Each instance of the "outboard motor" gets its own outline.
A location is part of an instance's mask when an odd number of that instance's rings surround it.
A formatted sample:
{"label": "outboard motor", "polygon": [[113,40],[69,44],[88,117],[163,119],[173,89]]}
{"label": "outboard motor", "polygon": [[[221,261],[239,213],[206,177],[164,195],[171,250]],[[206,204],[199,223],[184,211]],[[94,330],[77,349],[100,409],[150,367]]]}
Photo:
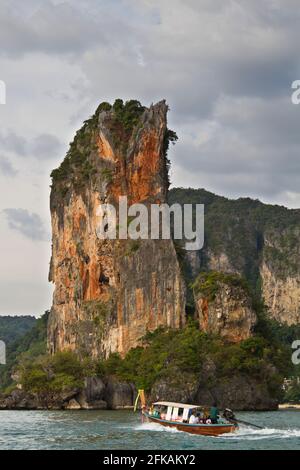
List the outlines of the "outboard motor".
{"label": "outboard motor", "polygon": [[232,410],[228,408],[226,408],[223,413],[223,417],[228,421],[234,424],[237,424],[237,421],[235,416]]}

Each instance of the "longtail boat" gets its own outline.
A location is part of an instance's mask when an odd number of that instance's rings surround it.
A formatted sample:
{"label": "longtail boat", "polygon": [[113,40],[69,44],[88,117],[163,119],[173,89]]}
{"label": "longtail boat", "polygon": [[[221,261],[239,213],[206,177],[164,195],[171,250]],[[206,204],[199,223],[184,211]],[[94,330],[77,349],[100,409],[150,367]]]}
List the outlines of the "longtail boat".
{"label": "longtail boat", "polygon": [[146,405],[144,393],[141,389],[137,398],[136,405],[139,398],[141,399],[142,411],[143,418],[150,422],[158,424],[167,427],[174,428],[180,431],[198,435],[215,436],[221,435],[227,433],[234,433],[238,428],[237,422],[231,422],[224,418],[218,418],[217,423],[212,423],[210,419],[200,418],[196,418],[201,422],[193,423],[189,423],[191,414],[203,416],[203,407],[195,404],[186,404],[164,401],[153,402],[149,409]]}

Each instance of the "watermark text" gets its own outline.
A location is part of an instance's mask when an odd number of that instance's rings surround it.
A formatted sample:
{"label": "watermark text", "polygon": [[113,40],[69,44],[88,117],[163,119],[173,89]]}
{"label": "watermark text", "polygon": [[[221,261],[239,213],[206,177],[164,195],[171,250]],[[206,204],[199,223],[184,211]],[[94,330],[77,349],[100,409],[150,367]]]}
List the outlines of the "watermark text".
{"label": "watermark text", "polygon": [[156,204],[150,204],[136,203],[128,206],[127,196],[120,196],[118,207],[108,203],[99,205],[97,209],[97,215],[98,219],[97,228],[97,235],[99,239],[130,239],[134,240],[143,239],[149,239],[153,240],[164,239],[184,240],[184,249],[189,251],[194,250],[199,250],[203,247],[204,241],[204,204],[187,204],[181,205],[176,203],[170,206],[166,203]]}
{"label": "watermark text", "polygon": [[2,80],[0,80],[0,105],[2,104],[6,104],[6,85],[4,81]]}
{"label": "watermark text", "polygon": [[5,365],[6,363],[6,346],[4,341],[0,340],[0,365]]}
{"label": "watermark text", "polygon": [[300,363],[300,340],[294,340],[291,347],[295,350],[292,355],[292,363],[295,365],[299,365]]}

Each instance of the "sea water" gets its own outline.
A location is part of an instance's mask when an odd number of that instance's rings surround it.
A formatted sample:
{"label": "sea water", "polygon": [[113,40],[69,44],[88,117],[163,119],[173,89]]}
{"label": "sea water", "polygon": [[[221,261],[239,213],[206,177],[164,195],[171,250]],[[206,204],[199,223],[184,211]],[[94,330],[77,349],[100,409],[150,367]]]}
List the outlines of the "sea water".
{"label": "sea water", "polygon": [[16,411],[2,410],[0,414],[0,449],[89,449],[93,450],[102,449],[111,450],[115,449],[182,450],[207,449],[300,449],[300,411],[254,412],[237,413],[238,418],[263,426],[262,430],[243,425],[236,433],[215,437],[196,436],[158,425],[149,423],[142,423],[140,414],[129,411]]}

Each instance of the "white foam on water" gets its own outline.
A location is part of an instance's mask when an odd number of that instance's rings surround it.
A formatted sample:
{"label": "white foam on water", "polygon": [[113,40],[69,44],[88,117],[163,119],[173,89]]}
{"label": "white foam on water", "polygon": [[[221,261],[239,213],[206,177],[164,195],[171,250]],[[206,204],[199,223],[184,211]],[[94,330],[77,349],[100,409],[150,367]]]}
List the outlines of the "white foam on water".
{"label": "white foam on water", "polygon": [[234,433],[223,435],[218,437],[225,439],[244,440],[256,440],[271,439],[269,438],[276,439],[286,439],[291,438],[300,437],[300,429],[280,429],[272,428],[254,429],[246,426],[242,426]]}
{"label": "white foam on water", "polygon": [[[236,432],[225,434],[218,436],[204,436],[207,438],[233,440],[252,440],[275,439],[279,439],[300,438],[300,429],[281,429],[271,428],[255,429],[245,426],[241,426]],[[175,428],[166,427],[159,424],[153,423],[145,423],[147,422],[134,426],[133,429],[137,431],[163,432],[174,433],[181,433],[184,431],[180,431]],[[187,435],[189,433],[183,433]]]}
{"label": "white foam on water", "polygon": [[[232,433],[228,433],[217,436],[202,436],[203,437],[211,439],[218,439],[230,441],[234,440],[245,441],[251,441],[269,439],[283,439],[300,438],[300,428],[295,429],[291,428],[285,429],[270,428],[256,429],[243,425],[238,428],[238,430]],[[130,426],[132,430],[139,431],[159,432],[178,433],[183,433],[187,436],[193,436],[183,431],[180,431],[174,428],[163,426],[157,423],[145,422],[141,423]],[[201,437],[200,435],[196,437]]]}
{"label": "white foam on water", "polygon": [[163,426],[159,424],[153,423],[148,423],[144,422],[146,423],[142,423],[134,427],[134,430],[141,431],[146,431],[165,432],[178,433],[183,432],[176,429],[177,428]]}

